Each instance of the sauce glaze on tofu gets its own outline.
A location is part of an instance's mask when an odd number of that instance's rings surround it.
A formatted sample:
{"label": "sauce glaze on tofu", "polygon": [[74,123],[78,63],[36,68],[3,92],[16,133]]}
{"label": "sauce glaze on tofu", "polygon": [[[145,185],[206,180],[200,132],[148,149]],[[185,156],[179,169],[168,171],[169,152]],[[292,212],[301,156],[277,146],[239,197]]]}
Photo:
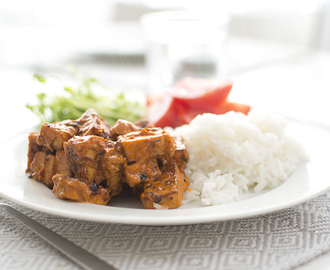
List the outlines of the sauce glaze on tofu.
{"label": "sauce glaze on tofu", "polygon": [[146,127],[123,120],[119,120],[112,128],[93,109],[89,109],[78,119],[52,123],[46,123],[41,127],[40,132],[32,132],[29,136],[28,162],[26,172],[29,177],[43,183],[52,190],[53,194],[59,198],[73,201],[107,205],[112,196],[119,195],[125,185],[130,187],[134,195],[138,195],[146,209],[152,209],[161,207],[171,209],[181,206],[184,192],[188,187],[190,183],[184,172],[189,156],[182,139],[171,136],[161,128],[153,127]]}

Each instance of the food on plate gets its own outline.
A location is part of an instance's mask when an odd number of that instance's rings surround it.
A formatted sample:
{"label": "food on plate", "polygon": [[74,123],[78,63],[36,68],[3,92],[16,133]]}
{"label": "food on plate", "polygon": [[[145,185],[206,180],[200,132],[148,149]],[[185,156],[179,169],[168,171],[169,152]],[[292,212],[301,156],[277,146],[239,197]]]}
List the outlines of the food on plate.
{"label": "food on plate", "polygon": [[103,205],[107,204],[111,196],[108,189],[102,186],[92,185],[80,180],[76,178],[72,178],[72,177],[57,173],[52,178],[53,184],[54,182],[53,192],[58,198],[63,199],[80,202],[91,203]]}
{"label": "food on plate", "polygon": [[164,207],[164,204],[168,208],[175,208],[182,203],[183,193],[187,188],[188,180],[185,176],[183,172],[179,169],[176,163],[171,163],[164,166],[163,173],[158,176],[152,181],[144,183],[143,187],[143,191],[140,196],[141,199],[146,208],[157,208]]}
{"label": "food on plate", "polygon": [[303,146],[293,138],[286,134],[285,130],[287,123],[284,118],[274,114],[251,111],[246,115],[241,113],[229,112],[223,115],[205,114],[197,116],[190,124],[179,127],[173,130],[165,129],[171,133],[182,137],[189,153],[189,161],[185,171],[190,180],[190,188],[185,192],[183,204],[196,200],[200,200],[202,205],[213,205],[229,203],[239,200],[241,193],[252,189],[257,193],[265,189],[271,189],[277,187],[286,180],[303,160],[309,160]]}
{"label": "food on plate", "polygon": [[[108,88],[102,85],[94,78],[84,77],[77,81],[78,86],[74,87],[63,86],[62,82],[59,86],[57,79],[54,83],[50,78],[44,77],[40,75],[35,75],[35,78],[40,82],[44,84],[44,91],[38,94],[36,104],[26,106],[41,119],[42,123],[49,122],[58,122],[70,119],[77,119],[89,108],[94,108],[107,123],[111,125],[114,125],[118,119],[125,119],[128,121],[135,122],[144,116],[146,112],[145,105],[133,97],[133,93],[128,91],[116,91]],[[52,93],[53,88],[55,88],[55,93]],[[48,81],[50,85],[46,85]]]}
{"label": "food on plate", "polygon": [[[71,93],[71,98],[56,97],[51,104],[45,102],[45,96],[40,95],[40,105],[29,107],[36,112],[45,120],[46,108],[50,109],[53,122],[46,122],[41,127],[40,132],[32,132],[29,136],[29,145],[27,171],[28,176],[46,185],[59,198],[74,201],[107,205],[111,198],[121,193],[125,187],[129,187],[134,195],[138,196],[146,208],[167,209],[175,208],[198,199],[202,205],[214,205],[234,202],[239,200],[242,193],[252,189],[257,193],[267,189],[275,188],[288,179],[300,162],[309,159],[302,146],[285,132],[286,123],[285,119],[277,115],[252,110],[248,105],[230,102],[227,98],[232,88],[232,82],[227,80],[215,80],[192,78],[185,78],[174,85],[167,94],[147,97],[148,112],[145,118],[140,106],[129,102],[121,96],[113,96],[111,101],[94,95],[89,88],[93,80],[85,81],[82,88],[75,91],[70,88],[65,89]],[[101,114],[92,109],[83,110],[89,105],[98,108]],[[126,119],[136,108],[138,113],[133,113],[132,118]],[[66,118],[76,116],[77,120],[70,120]]]}
{"label": "food on plate", "polygon": [[125,186],[131,188],[133,194],[138,196],[146,208],[165,209],[175,208],[198,199],[203,206],[229,203],[240,200],[241,194],[252,189],[256,193],[277,187],[287,179],[302,161],[308,159],[306,152],[296,140],[285,133],[287,123],[284,118],[274,114],[264,113],[253,110],[246,114],[232,111],[222,115],[206,113],[198,116],[188,124],[175,128],[145,127],[145,122],[134,123],[124,120],[118,120],[114,126],[110,126],[93,109],[89,109],[78,120],[66,120],[49,124],[45,123],[38,132],[32,132],[29,136],[28,167],[26,171],[28,176],[48,186],[57,197],[62,199],[106,205],[113,196],[120,194]]}
{"label": "food on plate", "polygon": [[85,202],[106,205],[113,196],[120,194],[124,186],[129,186],[134,194],[138,195],[145,207],[149,209],[158,208],[176,208],[181,206],[184,191],[188,188],[190,183],[184,172],[189,156],[182,139],[170,135],[161,128],[153,127],[145,128],[125,120],[118,120],[114,126],[110,126],[94,109],[88,109],[79,119],[43,124],[39,132],[30,132],[29,139],[28,161],[26,173],[29,177],[42,183],[52,189],[53,194],[59,198],[79,202]]}
{"label": "food on plate", "polygon": [[247,114],[250,110],[250,106],[243,104],[229,102],[227,98],[232,88],[233,84],[231,81],[223,79],[204,79],[187,77],[176,83],[169,91],[170,92],[161,95],[151,96],[147,98],[148,109],[147,118],[150,124],[164,128],[166,126],[175,127],[187,124],[198,115],[204,113],[223,114],[230,111],[240,112]]}

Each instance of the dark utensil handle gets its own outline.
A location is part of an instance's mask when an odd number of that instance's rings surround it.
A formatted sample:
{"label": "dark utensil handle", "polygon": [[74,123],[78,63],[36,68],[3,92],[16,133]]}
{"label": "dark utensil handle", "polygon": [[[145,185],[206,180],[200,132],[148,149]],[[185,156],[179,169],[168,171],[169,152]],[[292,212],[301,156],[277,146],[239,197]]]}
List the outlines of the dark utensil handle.
{"label": "dark utensil handle", "polygon": [[117,270],[116,268],[108,264],[102,260],[85,250],[49,229],[25,215],[21,213],[7,204],[0,203],[0,208],[5,212],[13,217],[28,227],[45,240],[73,261],[80,266],[85,269],[92,270]]}

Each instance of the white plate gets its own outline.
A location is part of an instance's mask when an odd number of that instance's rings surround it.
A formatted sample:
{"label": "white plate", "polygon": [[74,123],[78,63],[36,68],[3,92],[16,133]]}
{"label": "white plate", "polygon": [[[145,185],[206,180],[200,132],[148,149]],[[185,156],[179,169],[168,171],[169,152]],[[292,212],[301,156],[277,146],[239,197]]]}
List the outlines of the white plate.
{"label": "white plate", "polygon": [[265,214],[290,207],[314,198],[330,189],[330,132],[320,127],[310,123],[294,120],[290,124],[287,130],[290,135],[294,136],[306,147],[311,160],[300,165],[287,181],[277,188],[256,196],[234,203],[216,206],[203,207],[195,202],[172,210],[156,210],[144,209],[139,200],[130,196],[119,196],[111,199],[111,206],[104,206],[82,203],[76,203],[57,199],[47,187],[27,177],[25,173],[27,159],[28,139],[29,130],[21,133],[3,144],[0,148],[1,153],[0,160],[1,167],[0,182],[0,195],[8,199],[26,207],[55,215],[87,221],[120,223],[144,225],[178,225],[200,223],[242,218]]}

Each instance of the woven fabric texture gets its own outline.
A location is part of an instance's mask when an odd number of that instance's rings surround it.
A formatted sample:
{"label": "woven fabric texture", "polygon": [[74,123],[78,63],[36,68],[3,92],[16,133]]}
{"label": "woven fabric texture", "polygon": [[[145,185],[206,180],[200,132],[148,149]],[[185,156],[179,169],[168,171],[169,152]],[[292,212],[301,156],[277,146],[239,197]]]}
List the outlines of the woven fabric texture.
{"label": "woven fabric texture", "polygon": [[[275,270],[293,269],[298,266],[305,263],[330,249],[330,192],[309,201],[288,209],[258,217],[229,221],[202,224],[178,226],[141,226],[112,223],[108,224],[73,220],[43,213],[25,208],[0,197],[0,201],[8,204],[66,238],[115,266],[120,270],[136,269],[187,270],[209,270],[213,269],[244,270],[260,269]],[[0,210],[0,269],[40,270],[45,269],[70,270],[81,269],[46,242],[23,225]]]}

